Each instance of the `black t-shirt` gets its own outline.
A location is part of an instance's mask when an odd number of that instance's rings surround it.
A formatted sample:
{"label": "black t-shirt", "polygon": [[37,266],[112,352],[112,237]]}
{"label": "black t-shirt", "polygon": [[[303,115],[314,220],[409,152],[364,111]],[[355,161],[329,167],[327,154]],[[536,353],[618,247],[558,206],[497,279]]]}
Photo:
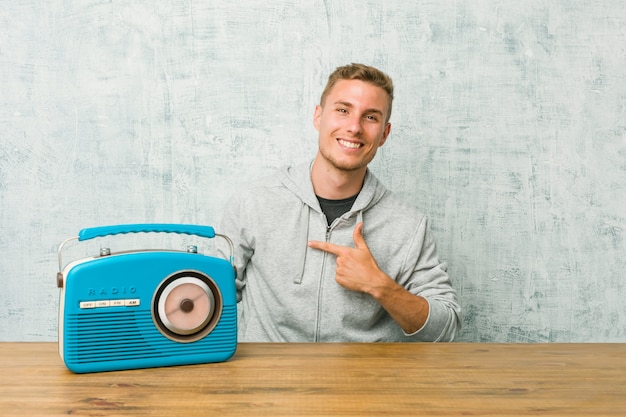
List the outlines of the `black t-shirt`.
{"label": "black t-shirt", "polygon": [[325,215],[327,219],[328,225],[330,226],[334,220],[347,212],[351,209],[354,202],[358,196],[358,192],[357,194],[351,197],[345,199],[335,200],[331,200],[316,196],[319,202],[321,208]]}

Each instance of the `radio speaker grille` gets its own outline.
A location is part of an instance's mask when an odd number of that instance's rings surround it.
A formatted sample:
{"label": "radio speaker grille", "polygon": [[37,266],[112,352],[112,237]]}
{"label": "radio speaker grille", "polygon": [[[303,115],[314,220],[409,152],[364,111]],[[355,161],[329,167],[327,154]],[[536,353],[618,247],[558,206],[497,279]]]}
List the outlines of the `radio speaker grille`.
{"label": "radio speaker grille", "polygon": [[66,318],[65,360],[69,363],[79,364],[86,363],[118,361],[152,358],[156,359],[184,355],[209,355],[234,351],[237,342],[236,333],[237,314],[235,305],[225,305],[221,317],[216,327],[206,337],[191,343],[182,343],[173,341],[163,336],[156,328],[149,310],[133,308],[122,312],[104,312],[97,314],[69,314]]}

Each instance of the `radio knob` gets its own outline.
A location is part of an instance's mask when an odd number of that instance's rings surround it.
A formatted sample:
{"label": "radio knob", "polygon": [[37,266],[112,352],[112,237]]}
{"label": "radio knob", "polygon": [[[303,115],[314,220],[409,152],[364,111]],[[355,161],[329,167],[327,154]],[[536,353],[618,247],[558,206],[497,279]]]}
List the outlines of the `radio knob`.
{"label": "radio knob", "polygon": [[182,300],[180,304],[180,308],[182,312],[188,313],[192,311],[194,307],[194,302],[191,300],[187,298],[183,300]]}

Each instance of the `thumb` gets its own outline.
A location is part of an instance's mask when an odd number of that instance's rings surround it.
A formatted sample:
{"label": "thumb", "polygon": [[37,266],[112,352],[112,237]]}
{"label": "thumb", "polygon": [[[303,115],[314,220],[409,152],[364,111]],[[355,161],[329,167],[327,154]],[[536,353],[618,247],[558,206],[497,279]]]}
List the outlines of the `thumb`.
{"label": "thumb", "polygon": [[356,249],[368,249],[367,245],[363,236],[363,222],[359,222],[356,226],[353,232],[353,238],[355,245]]}

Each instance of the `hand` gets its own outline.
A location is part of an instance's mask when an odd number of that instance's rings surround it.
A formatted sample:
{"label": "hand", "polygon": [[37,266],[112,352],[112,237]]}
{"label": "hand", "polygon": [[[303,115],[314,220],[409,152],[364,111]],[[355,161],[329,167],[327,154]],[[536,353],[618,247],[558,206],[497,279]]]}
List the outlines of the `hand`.
{"label": "hand", "polygon": [[312,241],[308,242],[309,247],[327,252],[336,255],[336,280],[340,285],[349,290],[362,292],[370,294],[378,287],[385,284],[384,280],[390,280],[379,268],[365,241],[362,232],[364,223],[360,222],[356,226],[353,233],[353,239],[355,244],[355,248],[333,244],[328,242]]}

